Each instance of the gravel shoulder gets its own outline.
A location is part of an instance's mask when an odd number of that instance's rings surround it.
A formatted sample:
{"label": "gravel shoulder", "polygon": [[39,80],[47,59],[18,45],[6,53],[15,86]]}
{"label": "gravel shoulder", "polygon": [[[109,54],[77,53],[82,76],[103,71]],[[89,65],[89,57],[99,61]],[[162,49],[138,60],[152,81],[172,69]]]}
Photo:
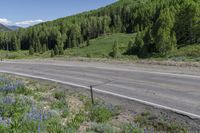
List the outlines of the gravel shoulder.
{"label": "gravel shoulder", "polygon": [[115,68],[129,70],[142,70],[156,72],[162,72],[178,74],[182,74],[195,75],[200,76],[200,63],[198,62],[185,62],[165,61],[145,60],[132,61],[130,60],[122,60],[104,59],[100,59],[80,58],[56,58],[50,59],[52,58],[48,58],[44,59],[35,59],[27,60],[29,59],[11,60],[6,60],[2,62],[24,63],[32,64],[31,63],[47,64],[64,65],[70,65],[86,67],[90,66],[91,67],[98,67]]}

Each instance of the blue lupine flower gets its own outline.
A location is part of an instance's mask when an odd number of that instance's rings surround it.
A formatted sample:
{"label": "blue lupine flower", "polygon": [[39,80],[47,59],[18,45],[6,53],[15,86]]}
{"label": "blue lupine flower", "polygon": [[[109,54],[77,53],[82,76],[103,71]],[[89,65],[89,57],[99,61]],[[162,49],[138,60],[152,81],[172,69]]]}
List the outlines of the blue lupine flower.
{"label": "blue lupine flower", "polygon": [[4,77],[0,77],[0,82],[5,83],[9,83],[11,81],[9,80],[8,79]]}
{"label": "blue lupine flower", "polygon": [[3,77],[0,77],[0,83],[4,85],[0,86],[0,91],[12,91],[10,92],[17,90],[19,88],[24,86],[22,82],[18,80],[15,82],[9,80]]}
{"label": "blue lupine flower", "polygon": [[42,132],[39,130],[41,130],[40,127],[40,121],[38,124],[38,133]]}
{"label": "blue lupine flower", "polygon": [[144,133],[148,133],[148,131],[145,127],[144,129]]}
{"label": "blue lupine flower", "polygon": [[10,96],[5,96],[7,97],[2,97],[4,98],[0,99],[0,103],[3,104],[12,104],[16,101],[15,100],[14,98]]}
{"label": "blue lupine flower", "polygon": [[11,118],[5,118],[0,116],[0,124],[6,125],[4,126],[10,125],[11,121]]}
{"label": "blue lupine flower", "polygon": [[44,111],[39,110],[33,107],[32,107],[31,111],[27,113],[26,118],[26,119],[36,121],[41,121],[46,120],[50,118],[52,116],[50,112]]}

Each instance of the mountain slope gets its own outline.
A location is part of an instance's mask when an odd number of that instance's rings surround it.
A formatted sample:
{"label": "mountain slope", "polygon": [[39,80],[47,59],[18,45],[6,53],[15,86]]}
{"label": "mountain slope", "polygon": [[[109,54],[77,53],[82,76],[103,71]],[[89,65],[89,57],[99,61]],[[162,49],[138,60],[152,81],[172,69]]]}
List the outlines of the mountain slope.
{"label": "mountain slope", "polygon": [[[150,56],[155,53],[164,55],[178,48],[200,42],[200,5],[200,1],[196,0],[123,0],[119,0],[118,2],[102,8],[72,16],[63,18],[57,20],[36,25],[27,29],[22,29],[18,31],[7,34],[13,38],[5,42],[0,40],[0,49],[4,49],[6,44],[10,43],[10,50],[16,50],[20,48],[25,50],[29,49],[33,52],[43,52],[48,49],[53,50],[55,54],[63,54],[63,49],[78,47],[83,43],[91,39],[104,35],[116,33],[138,33],[135,40],[132,43],[128,53],[140,56]],[[13,42],[19,42],[17,45]]]}
{"label": "mountain slope", "polygon": [[9,31],[11,30],[2,24],[0,24],[0,32],[5,31]]}
{"label": "mountain slope", "polygon": [[5,26],[11,30],[18,30],[20,27],[21,29],[21,27],[13,25],[11,26],[9,25]]}

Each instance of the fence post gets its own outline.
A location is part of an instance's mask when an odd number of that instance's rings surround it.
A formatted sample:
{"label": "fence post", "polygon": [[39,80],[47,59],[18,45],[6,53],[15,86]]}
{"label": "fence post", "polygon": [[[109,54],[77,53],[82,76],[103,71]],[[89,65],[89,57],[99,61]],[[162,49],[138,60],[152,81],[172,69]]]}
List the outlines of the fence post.
{"label": "fence post", "polygon": [[93,91],[93,86],[92,85],[90,86],[91,96],[92,104],[94,104]]}

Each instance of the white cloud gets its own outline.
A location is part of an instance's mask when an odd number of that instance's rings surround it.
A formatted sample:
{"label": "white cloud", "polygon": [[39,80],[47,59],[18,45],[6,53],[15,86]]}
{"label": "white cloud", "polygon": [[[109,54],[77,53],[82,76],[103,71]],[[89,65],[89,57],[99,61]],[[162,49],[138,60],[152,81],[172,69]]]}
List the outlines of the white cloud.
{"label": "white cloud", "polygon": [[0,18],[0,23],[6,25],[14,25],[22,27],[28,27],[39,23],[44,22],[44,21],[40,19],[36,20],[30,20],[15,22],[13,22],[5,18]]}
{"label": "white cloud", "polygon": [[4,18],[0,18],[0,23],[3,24],[7,25],[11,24],[11,21],[8,20]]}
{"label": "white cloud", "polygon": [[40,19],[37,20],[30,20],[17,22],[16,21],[15,25],[25,27],[31,26],[35,24],[37,24],[45,21],[42,20]]}

